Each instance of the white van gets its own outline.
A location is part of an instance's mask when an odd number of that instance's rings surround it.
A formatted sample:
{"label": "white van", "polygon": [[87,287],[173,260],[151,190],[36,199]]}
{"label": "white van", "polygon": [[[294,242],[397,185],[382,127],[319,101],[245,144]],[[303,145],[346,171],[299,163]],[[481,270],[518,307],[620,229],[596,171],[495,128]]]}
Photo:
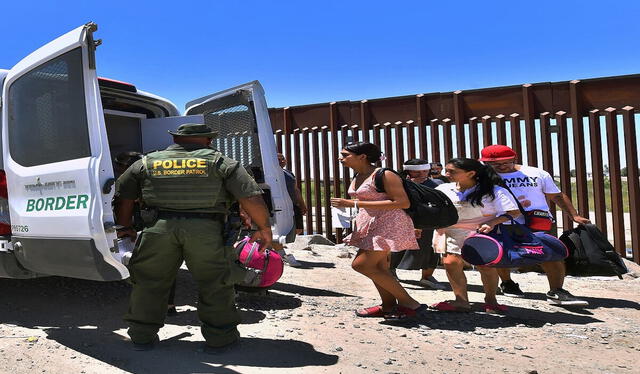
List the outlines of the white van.
{"label": "white van", "polygon": [[189,102],[182,117],[175,105],[165,99],[139,90],[131,84],[100,78],[96,74],[95,50],[100,43],[92,38],[97,26],[90,22],[62,36],[35,51],[9,70],[0,70],[1,102],[1,157],[4,173],[0,172],[0,223],[0,263],[0,277],[23,278],[52,275],[107,281],[124,279],[130,276],[118,248],[112,206],[114,175],[112,160],[118,153],[128,151],[146,152],[165,148],[173,142],[167,131],[187,122],[205,123],[220,134],[213,143],[220,151],[242,163],[265,191],[265,199],[272,215],[274,241],[282,243],[293,225],[293,209],[276,156],[276,148],[263,90],[257,81],[223,91]]}

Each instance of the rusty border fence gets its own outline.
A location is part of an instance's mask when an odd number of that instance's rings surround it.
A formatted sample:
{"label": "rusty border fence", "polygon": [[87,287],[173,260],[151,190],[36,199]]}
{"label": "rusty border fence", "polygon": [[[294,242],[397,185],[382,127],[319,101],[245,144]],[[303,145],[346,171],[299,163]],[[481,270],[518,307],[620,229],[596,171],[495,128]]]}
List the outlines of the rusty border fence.
{"label": "rusty border fence", "polygon": [[[357,101],[344,101],[270,109],[270,117],[279,151],[284,153],[298,179],[298,183],[309,208],[305,221],[305,232],[323,234],[340,242],[343,236],[342,230],[332,228],[329,201],[330,196],[345,196],[352,176],[338,162],[337,155],[343,144],[349,141],[370,141],[379,145],[385,154],[383,166],[399,169],[405,159],[419,157],[434,162],[443,162],[455,156],[478,158],[483,145],[508,144],[517,151],[521,163],[541,167],[559,178],[562,191],[568,194],[581,215],[589,216],[604,233],[612,227],[613,245],[623,257],[627,247],[631,247],[634,262],[640,262],[640,186],[638,164],[636,116],[640,107],[640,74],[591,79],[530,84],[440,93],[431,93]],[[569,216],[557,217],[565,229],[573,226]],[[626,161],[627,178],[623,178],[621,157]]]}

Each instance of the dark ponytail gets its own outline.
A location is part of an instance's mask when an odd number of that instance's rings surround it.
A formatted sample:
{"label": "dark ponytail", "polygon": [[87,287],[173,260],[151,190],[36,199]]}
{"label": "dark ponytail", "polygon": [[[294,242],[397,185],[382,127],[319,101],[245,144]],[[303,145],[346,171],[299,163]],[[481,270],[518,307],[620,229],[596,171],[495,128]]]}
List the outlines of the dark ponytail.
{"label": "dark ponytail", "polygon": [[353,142],[346,144],[343,148],[348,151],[357,155],[361,155],[362,154],[366,155],[367,161],[372,164],[380,162],[382,154],[380,148],[376,145],[372,143],[366,142]]}
{"label": "dark ponytail", "polygon": [[474,159],[462,158],[454,158],[446,163],[454,165],[457,168],[467,171],[475,171],[476,188],[466,196],[466,200],[470,202],[472,206],[483,206],[482,201],[483,197],[488,196],[495,200],[494,190],[495,186],[504,186],[504,180],[495,172],[493,168]]}

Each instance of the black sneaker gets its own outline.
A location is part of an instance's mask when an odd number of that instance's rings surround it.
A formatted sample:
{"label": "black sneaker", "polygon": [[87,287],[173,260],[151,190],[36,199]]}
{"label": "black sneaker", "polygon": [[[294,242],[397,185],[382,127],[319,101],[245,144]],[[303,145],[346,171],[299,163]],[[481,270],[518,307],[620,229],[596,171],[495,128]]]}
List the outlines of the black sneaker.
{"label": "black sneaker", "polygon": [[500,288],[501,293],[505,296],[507,296],[517,298],[521,298],[525,296],[524,292],[520,289],[518,284],[511,280],[506,280],[501,283]]}
{"label": "black sneaker", "polygon": [[133,350],[138,351],[149,351],[155,348],[155,347],[159,342],[159,337],[156,335],[154,339],[150,342],[146,343],[140,343],[132,342],[133,344]]}
{"label": "black sneaker", "polygon": [[561,288],[554,290],[552,290],[546,293],[548,303],[556,305],[567,306],[579,306],[583,307],[588,306],[588,302],[577,298],[567,291]]}

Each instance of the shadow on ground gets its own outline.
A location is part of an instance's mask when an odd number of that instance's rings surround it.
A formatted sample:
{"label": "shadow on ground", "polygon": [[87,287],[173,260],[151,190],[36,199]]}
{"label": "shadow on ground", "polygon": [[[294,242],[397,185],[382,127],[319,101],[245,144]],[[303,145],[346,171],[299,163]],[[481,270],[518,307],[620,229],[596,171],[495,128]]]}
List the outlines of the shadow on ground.
{"label": "shadow on ground", "polygon": [[431,311],[425,317],[405,322],[393,322],[381,321],[381,324],[398,326],[410,328],[415,327],[426,326],[433,329],[461,331],[473,331],[477,328],[494,329],[498,328],[513,327],[518,325],[522,325],[533,328],[540,328],[548,324],[557,324],[568,323],[576,325],[584,325],[596,322],[602,322],[601,320],[578,313],[572,313],[561,308],[553,312],[544,311],[530,308],[523,308],[515,306],[509,306],[509,310],[504,314],[492,314],[481,312],[482,304],[476,303],[472,305],[472,312],[468,313],[458,313]]}
{"label": "shadow on ground", "polygon": [[[239,349],[220,355],[213,356],[199,351],[203,344],[199,328],[195,327],[176,336],[163,340],[155,350],[148,352],[133,352],[129,341],[116,332],[127,327],[121,318],[127,308],[130,285],[125,282],[99,282],[57,277],[50,277],[25,280],[0,279],[0,322],[27,328],[41,328],[46,332],[47,338],[67,347],[126,371],[137,373],[156,373],[160,372],[181,373],[203,372],[236,373],[228,365],[256,367],[289,368],[311,366],[326,366],[335,364],[339,357],[317,352],[312,345],[302,341],[253,338],[244,338]],[[197,293],[194,282],[188,272],[181,270],[178,275],[176,302],[183,311],[185,305],[195,307]],[[284,309],[299,307],[302,302],[294,296],[271,292],[268,296],[272,306],[279,306]],[[188,310],[167,319],[165,323],[184,326],[200,326],[195,310]],[[240,305],[243,323],[257,323],[266,317],[259,309]],[[197,342],[180,340],[195,334]]]}
{"label": "shadow on ground", "polygon": [[278,282],[270,288],[273,290],[296,294],[307,296],[311,296],[334,297],[355,297],[354,295],[346,294],[325,289],[308,287],[292,284]]}
{"label": "shadow on ground", "polygon": [[319,268],[335,268],[335,263],[329,262],[316,262],[300,260],[297,260],[300,265],[302,266],[298,267],[304,269]]}

